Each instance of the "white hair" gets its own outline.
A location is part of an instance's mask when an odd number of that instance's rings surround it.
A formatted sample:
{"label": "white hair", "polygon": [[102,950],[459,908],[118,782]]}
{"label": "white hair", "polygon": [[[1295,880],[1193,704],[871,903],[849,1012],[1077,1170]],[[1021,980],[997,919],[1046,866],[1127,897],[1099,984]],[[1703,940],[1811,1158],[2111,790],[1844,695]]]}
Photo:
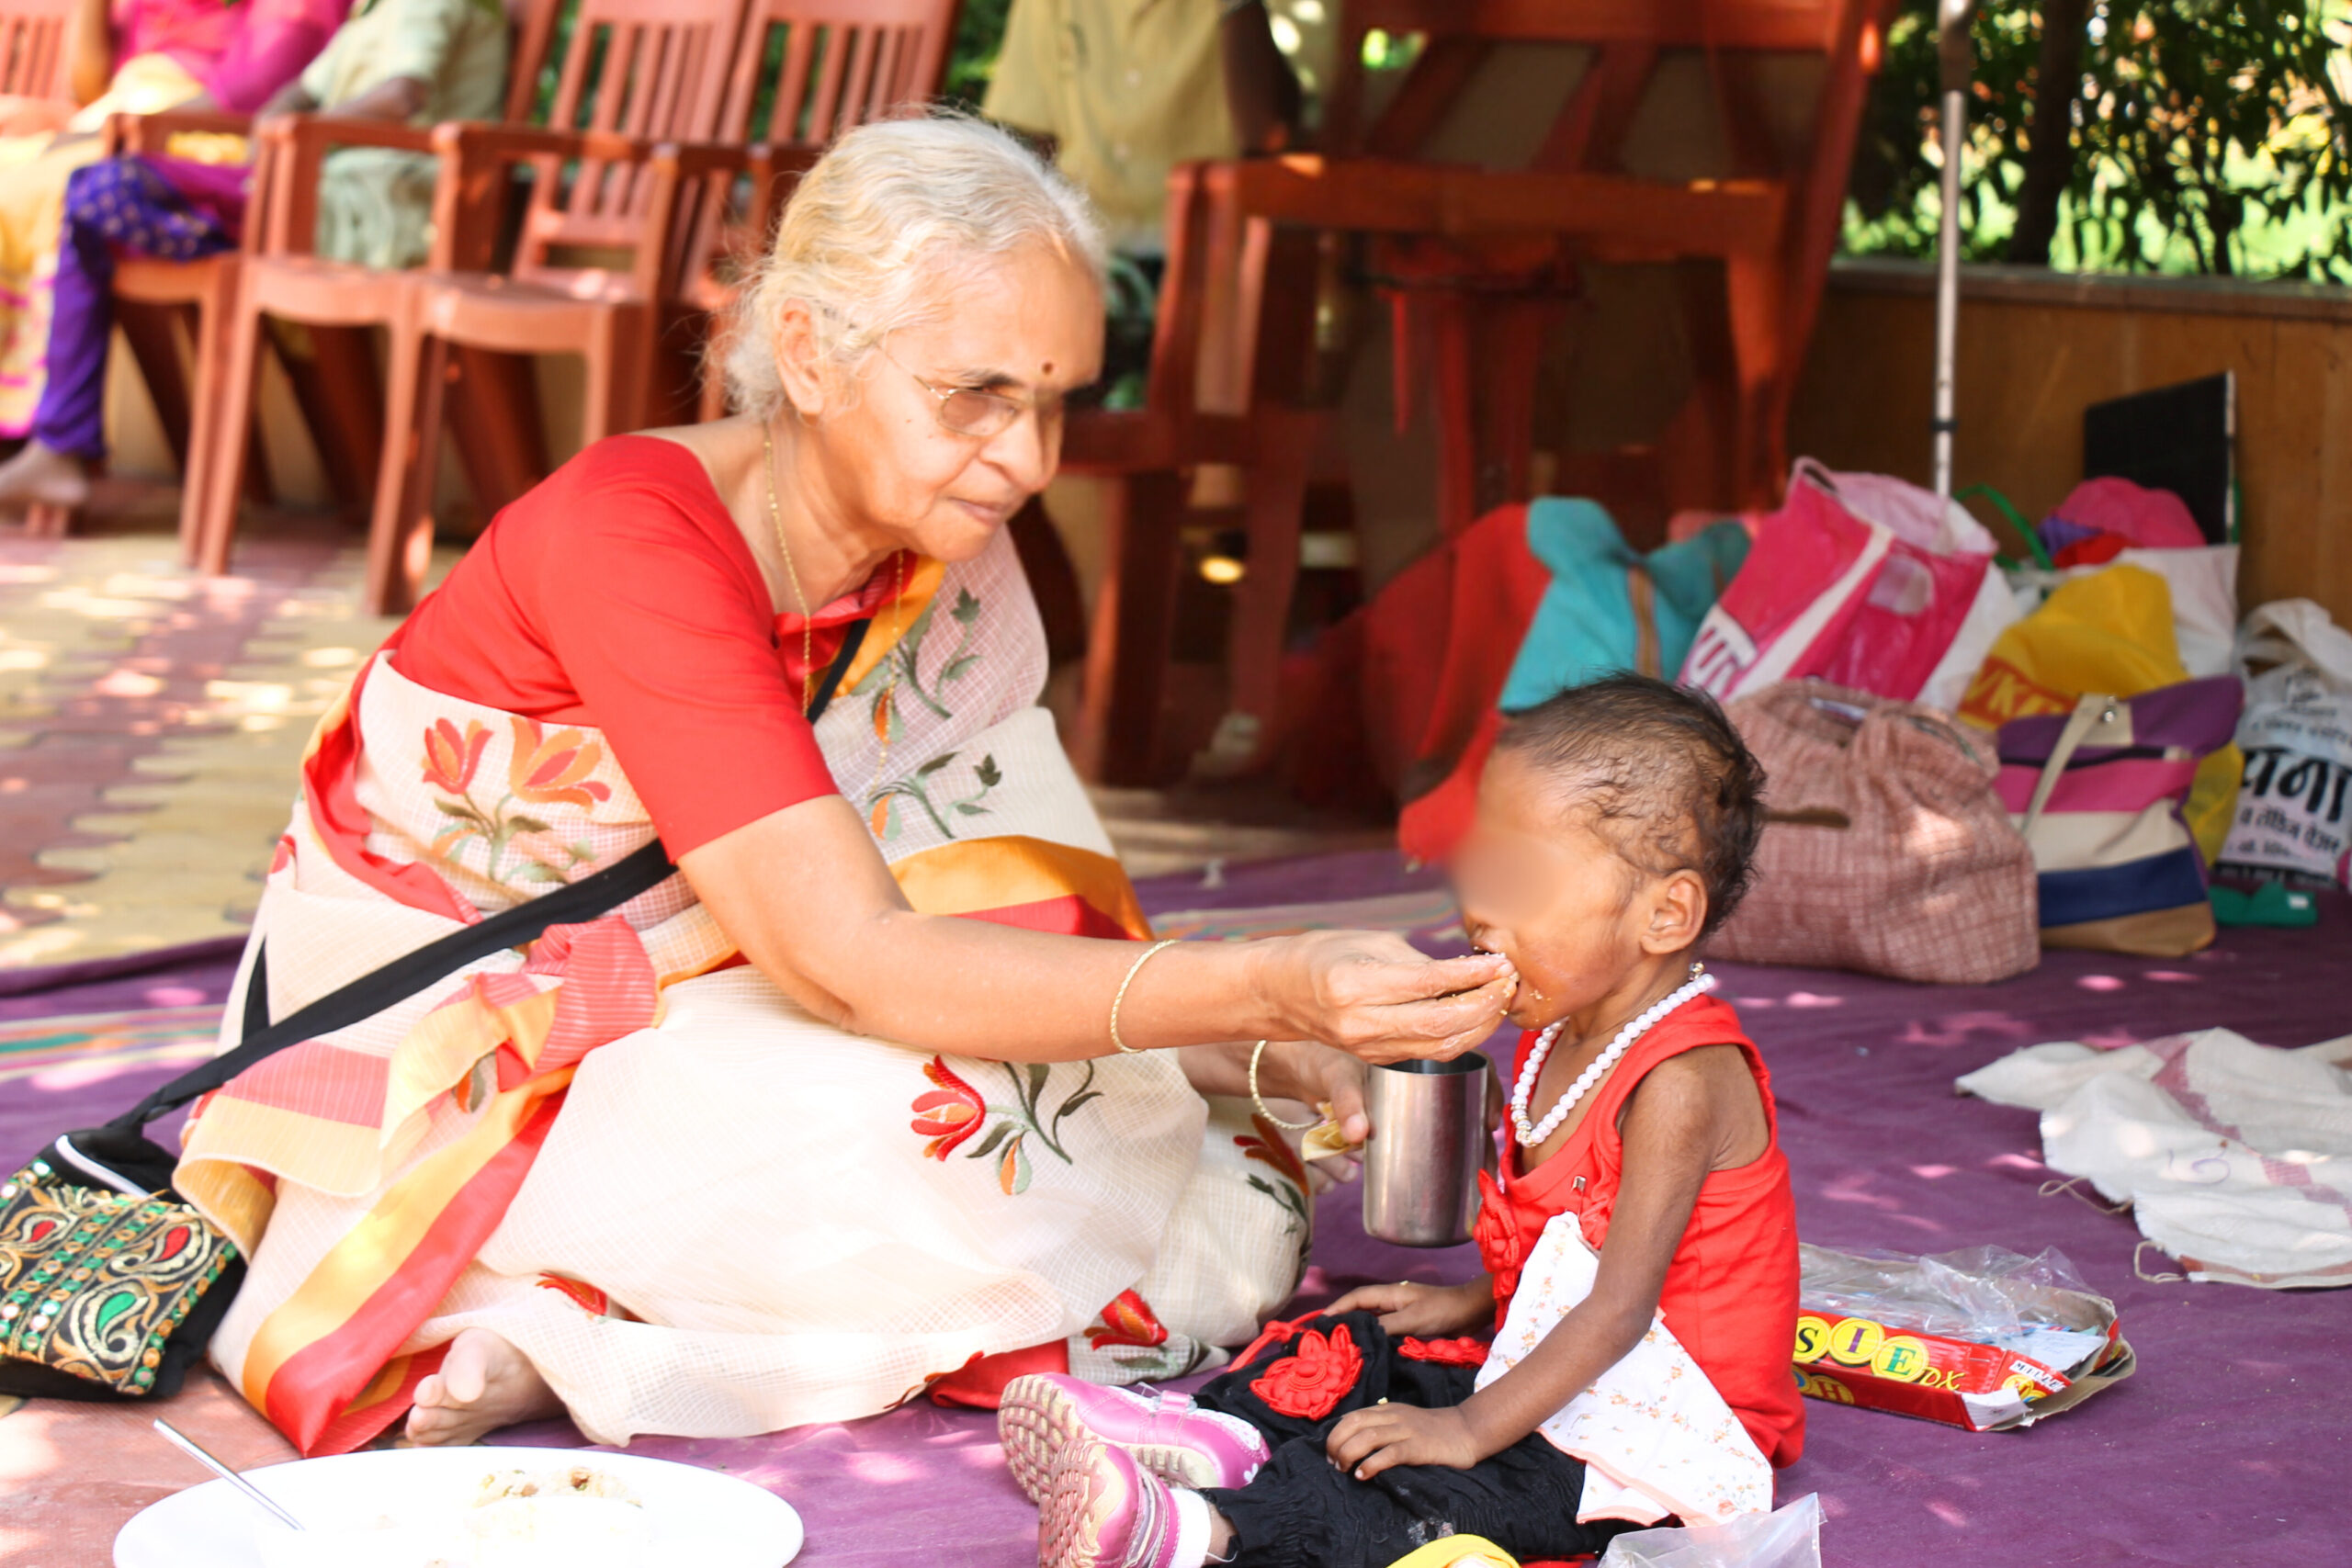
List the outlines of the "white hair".
{"label": "white hair", "polygon": [[892,333],[936,320],[945,308],[946,286],[968,276],[975,266],[1031,243],[1044,243],[1080,265],[1102,288],[1107,255],[1101,228],[1082,193],[1006,131],[964,115],[944,114],[865,124],[842,135],[798,183],[783,213],[772,248],[737,302],[724,367],[730,402],[740,412],[770,417],[784,401],[774,350],[786,307],[796,300],[808,306],[823,357],[853,371]]}

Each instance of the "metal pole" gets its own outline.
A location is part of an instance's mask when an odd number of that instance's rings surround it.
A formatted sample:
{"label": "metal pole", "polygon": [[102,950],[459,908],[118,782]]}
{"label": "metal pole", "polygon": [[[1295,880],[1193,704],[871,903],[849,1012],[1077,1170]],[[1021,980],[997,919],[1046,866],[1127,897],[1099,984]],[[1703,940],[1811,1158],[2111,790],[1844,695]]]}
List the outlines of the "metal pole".
{"label": "metal pole", "polygon": [[1939,72],[1942,93],[1941,138],[1942,158],[1937,290],[1932,438],[1934,491],[1940,499],[1949,499],[1952,491],[1952,448],[1956,426],[1954,389],[1960,247],[1959,220],[1962,164],[1966,126],[1965,96],[1973,68],[1969,29],[1973,0],[1941,0],[1939,6]]}

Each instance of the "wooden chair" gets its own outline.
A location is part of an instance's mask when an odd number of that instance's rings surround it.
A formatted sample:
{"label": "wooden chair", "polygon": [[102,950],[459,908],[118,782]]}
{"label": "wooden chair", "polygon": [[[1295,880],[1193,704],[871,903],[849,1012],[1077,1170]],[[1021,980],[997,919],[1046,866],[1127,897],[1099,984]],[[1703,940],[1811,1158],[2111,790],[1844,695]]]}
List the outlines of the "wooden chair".
{"label": "wooden chair", "polygon": [[1227,465],[1241,470],[1245,492],[1239,521],[1249,539],[1249,571],[1236,589],[1228,645],[1235,710],[1271,719],[1283,630],[1297,572],[1301,522],[1312,457],[1326,417],[1303,402],[1311,356],[1317,265],[1311,238],[1245,221],[1231,197],[1232,165],[1194,165],[1172,172],[1165,228],[1167,255],[1142,409],[1073,412],[1064,439],[1063,468],[1114,480],[1106,573],[1091,615],[1073,761],[1088,777],[1116,785],[1161,782],[1183,765],[1164,740],[1163,709],[1193,483],[1202,465]]}
{"label": "wooden chair", "polygon": [[71,30],[79,6],[76,0],[0,0],[0,135],[29,134],[60,129],[78,107],[71,85]]}
{"label": "wooden chair", "polygon": [[[1535,378],[1545,328],[1573,292],[1581,262],[1710,260],[1722,265],[1723,363],[1705,367],[1682,422],[1712,461],[1713,504],[1770,504],[1788,467],[1782,428],[1842,214],[1846,177],[1870,76],[1879,64],[1883,0],[1347,0],[1323,155],[1258,161],[1235,169],[1233,198],[1246,217],[1367,236],[1368,270],[1434,325],[1434,385],[1441,451],[1439,516],[1451,537],[1492,505],[1527,497]],[[1584,46],[1589,62],[1523,168],[1493,168],[1430,162],[1422,150],[1474,85],[1490,52],[1517,44]],[[1701,58],[1732,165],[1714,177],[1668,180],[1625,173],[1627,141],[1664,61],[1679,53]],[[1764,73],[1806,56],[1819,62],[1819,88],[1807,131],[1786,147],[1766,107]],[[1372,29],[1421,39],[1420,53],[1377,116],[1368,113],[1363,42]]]}
{"label": "wooden chair", "polygon": [[[415,420],[424,355],[424,279],[485,285],[502,237],[481,216],[503,209],[502,190],[518,162],[534,169],[533,196],[519,243],[520,274],[475,291],[485,298],[549,284],[575,333],[562,346],[590,357],[592,436],[627,423],[642,401],[650,313],[630,290],[642,272],[632,263],[620,274],[558,264],[560,248],[635,250],[647,223],[668,225],[673,196],[652,155],[658,141],[707,139],[722,102],[742,0],[582,0],[563,54],[549,118],[560,130],[535,131],[522,126],[418,128],[293,116],[264,128],[278,146],[261,243],[244,266],[227,338],[219,443],[202,497],[199,562],[209,572],[225,570],[242,475],[243,444],[227,436],[251,422],[254,361],[265,315],[322,328],[381,330],[387,341],[386,384],[371,518],[367,603],[373,614],[397,613],[411,603],[424,563],[401,525],[417,446]],[[314,254],[318,169],[331,149],[356,145],[433,152],[442,159],[432,251],[422,272],[381,272]],[[486,352],[464,357],[460,436],[484,452],[494,500],[529,481],[516,462],[539,447],[526,365]],[[555,4],[545,0],[544,23],[532,22],[510,81],[509,113],[526,112],[552,45]],[[435,309],[474,320],[463,304]]]}
{"label": "wooden chair", "polygon": [[[751,0],[718,136],[724,142],[820,150],[845,130],[930,100],[943,78],[960,0]],[[752,201],[739,206],[727,201],[718,186],[732,171],[714,170],[692,211],[695,221],[707,227],[694,248],[708,263],[687,270],[680,297],[664,302],[662,344],[673,386],[690,376],[696,389],[691,416],[708,421],[727,413],[723,378],[718,373],[740,279],[763,255],[773,233],[777,186],[755,181]]]}
{"label": "wooden chair", "polygon": [[[164,434],[182,473],[180,538],[184,560],[196,564],[200,497],[217,434],[216,399],[203,393],[220,383],[221,337],[243,259],[254,242],[250,226],[237,249],[187,262],[130,256],[118,261],[112,290],[117,321],[149,390]],[[167,111],[157,115],[111,115],[103,133],[107,156],[167,152],[170,138],[184,132],[244,134],[252,130],[249,117],[217,111]],[[333,419],[341,405],[323,399],[304,399],[300,406],[332,477],[345,476],[366,446]],[[259,502],[272,498],[265,467],[260,461],[257,433],[251,434],[246,471],[246,491]],[[62,535],[70,520],[56,508],[33,508],[31,518]],[[258,150],[253,188],[264,191],[269,175]],[[185,368],[177,332],[185,331],[191,350]]]}
{"label": "wooden chair", "polygon": [[[1170,197],[1170,278],[1144,420],[1098,414],[1072,423],[1066,466],[1121,477],[1108,586],[1095,614],[1078,754],[1095,778],[1148,783],[1175,770],[1161,722],[1183,507],[1177,473],[1187,462],[1244,461],[1249,467],[1249,572],[1236,591],[1229,651],[1231,710],[1267,726],[1297,565],[1300,502],[1317,424],[1295,395],[1315,301],[1303,235],[1354,235],[1365,273],[1406,308],[1396,391],[1401,405],[1422,393],[1411,344],[1425,335],[1435,348],[1429,378],[1439,432],[1438,520],[1452,537],[1495,504],[1528,497],[1538,371],[1547,333],[1575,296],[1580,262],[1711,259],[1723,265],[1724,363],[1708,367],[1678,424],[1701,449],[1699,486],[1716,505],[1769,502],[1787,466],[1781,430],[1834,241],[1884,0],[1346,0],[1322,152],[1179,170]],[[1590,62],[1524,169],[1434,162],[1424,152],[1495,50],[1520,43],[1586,45]],[[1737,166],[1723,177],[1673,182],[1625,175],[1619,160],[1659,62],[1678,50],[1701,52]],[[1758,98],[1759,62],[1806,54],[1825,62],[1810,136],[1794,153],[1780,153]],[[1366,33],[1420,39],[1419,56],[1374,115],[1363,62]],[[1240,355],[1222,378],[1249,386],[1237,426],[1200,409],[1193,353]]]}
{"label": "wooden chair", "polygon": [[[648,177],[664,170],[682,183],[655,195],[582,172],[560,194],[548,178],[535,182],[515,261],[508,272],[429,270],[413,280],[428,360],[413,425],[409,479],[388,558],[410,581],[390,585],[386,604],[405,604],[430,548],[444,389],[452,355],[522,356],[586,352],[589,382],[584,442],[618,431],[696,418],[708,405],[710,323],[725,320],[742,265],[765,241],[780,180],[789,183],[839,131],[924,97],[943,70],[953,6],[944,0],[750,0],[713,126],[684,127],[680,136],[712,138],[647,163]],[[459,159],[518,161],[538,143],[509,133],[460,127],[448,134]],[[459,253],[487,257],[488,240],[504,228],[495,206],[482,205],[443,224],[479,238],[458,241]],[[629,257],[627,272],[586,273],[561,261],[564,251],[591,245]],[[462,189],[499,189],[469,176]],[[543,474],[547,462],[535,452],[528,460]],[[734,199],[746,175],[749,200]]]}
{"label": "wooden chair", "polygon": [[[941,0],[754,0],[725,57],[677,53],[673,114],[623,118],[606,129],[636,140],[628,168],[602,169],[562,132],[527,133],[487,128],[446,128],[439,139],[448,163],[435,227],[446,238],[428,268],[412,277],[416,339],[429,359],[412,382],[394,370],[393,393],[413,387],[418,406],[390,411],[386,451],[403,456],[399,491],[386,479],[371,531],[369,601],[388,613],[410,603],[430,548],[440,433],[469,426],[443,420],[443,399],[462,387],[478,412],[496,409],[492,427],[520,488],[547,472],[526,362],[533,355],[582,353],[588,378],[583,439],[696,415],[706,325],[732,295],[726,258],[764,239],[777,179],[794,177],[837,130],[918,97],[943,68],[951,8]],[[503,169],[524,162],[537,167],[512,267],[491,271],[503,220]],[[655,136],[689,143],[658,157],[649,155]],[[584,251],[619,265],[583,268],[571,258]],[[793,143],[772,151],[747,142],[755,134]],[[740,218],[735,195],[748,175],[748,212]],[[714,63],[725,71],[724,96],[716,89]],[[568,124],[560,85],[556,123]]]}
{"label": "wooden chair", "polygon": [[[112,290],[118,322],[145,381],[165,437],[183,473],[180,532],[183,557],[192,566],[200,562],[209,460],[215,441],[224,333],[244,256],[253,252],[267,200],[268,160],[257,143],[251,223],[238,250],[188,263],[132,256],[119,263]],[[311,355],[281,359],[333,490],[346,503],[356,503],[374,491],[381,416],[373,398],[373,370],[366,344],[354,334],[323,331],[314,335]],[[111,115],[103,132],[106,154],[167,153],[171,139],[183,133],[251,135],[252,117],[222,111],[170,110],[150,115]],[[527,115],[562,0],[520,0],[509,9],[517,40],[506,110],[509,118]],[[256,430],[246,430],[242,491],[258,503],[273,498]],[[71,518],[59,508],[35,507],[28,514],[33,532],[64,533]],[[480,463],[480,442],[469,442],[469,468]],[[183,330],[190,346],[186,366],[176,339]],[[8,41],[7,22],[0,18],[0,47]]]}

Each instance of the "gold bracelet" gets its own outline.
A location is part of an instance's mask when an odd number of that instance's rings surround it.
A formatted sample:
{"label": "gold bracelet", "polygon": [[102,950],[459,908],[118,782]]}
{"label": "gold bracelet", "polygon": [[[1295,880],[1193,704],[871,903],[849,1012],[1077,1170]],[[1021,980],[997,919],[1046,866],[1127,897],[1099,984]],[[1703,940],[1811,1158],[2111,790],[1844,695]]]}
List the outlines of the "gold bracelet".
{"label": "gold bracelet", "polygon": [[1295,1123],[1283,1121],[1272,1114],[1260,1092],[1259,1084],[1260,1061],[1270,1041],[1261,1039],[1253,1050],[1249,1067],[1249,1085],[1252,1100],[1259,1113],[1275,1126],[1286,1131],[1305,1132],[1321,1124],[1319,1120]]}
{"label": "gold bracelet", "polygon": [[1147,963],[1163,950],[1176,944],[1177,939],[1168,939],[1157,942],[1146,950],[1135,962],[1115,993],[1110,1012],[1110,1035],[1116,1049],[1123,1054],[1145,1054],[1127,1045],[1122,1037],[1119,1027],[1119,1010],[1132,982]]}

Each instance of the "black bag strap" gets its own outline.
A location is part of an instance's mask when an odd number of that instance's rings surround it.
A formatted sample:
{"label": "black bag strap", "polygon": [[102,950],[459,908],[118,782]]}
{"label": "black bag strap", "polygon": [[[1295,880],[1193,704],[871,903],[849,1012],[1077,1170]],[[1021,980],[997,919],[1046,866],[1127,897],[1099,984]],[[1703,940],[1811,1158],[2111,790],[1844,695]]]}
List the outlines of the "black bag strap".
{"label": "black bag strap", "polygon": [[[658,885],[676,871],[658,838],[599,872],[430,942],[334,990],[258,1032],[248,1032],[238,1046],[160,1088],[108,1126],[130,1130],[223,1085],[281,1049],[359,1023],[469,964],[537,939],[550,926],[594,919]],[[258,954],[248,981],[247,1023],[255,1020],[254,991],[266,995],[266,951]]]}
{"label": "black bag strap", "polygon": [[[152,1120],[219,1088],[281,1049],[362,1022],[476,961],[538,939],[551,926],[594,919],[661,884],[677,871],[658,838],[601,871],[442,937],[348,983],[274,1023],[267,1017],[266,947],[256,952],[248,977],[241,1044],[154,1090],[130,1111],[107,1123],[107,1129],[133,1134]],[[821,717],[864,640],[870,620],[854,622],[809,705],[809,721]]]}

